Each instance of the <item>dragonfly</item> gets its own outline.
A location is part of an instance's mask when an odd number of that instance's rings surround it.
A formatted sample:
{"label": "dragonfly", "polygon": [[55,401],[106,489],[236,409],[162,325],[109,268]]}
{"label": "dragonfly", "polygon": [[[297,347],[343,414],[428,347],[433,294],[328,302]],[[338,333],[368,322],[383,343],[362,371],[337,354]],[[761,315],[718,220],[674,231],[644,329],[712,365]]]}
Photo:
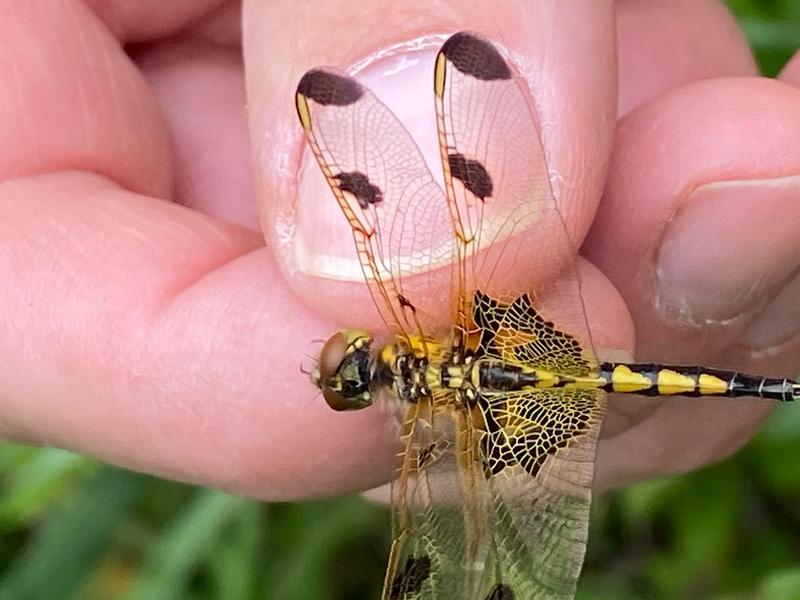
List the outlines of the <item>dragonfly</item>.
{"label": "dragonfly", "polygon": [[[499,47],[475,33],[458,32],[445,41],[434,62],[433,87],[443,186],[437,182],[412,138],[396,116],[364,84],[333,68],[313,68],[300,79],[294,100],[305,137],[349,227],[368,288],[392,338],[379,346],[371,333],[353,327],[333,334],[323,345],[311,378],[333,410],[359,410],[378,402],[397,416],[398,458],[392,486],[392,541],[382,600],[466,599],[488,600],[573,598],[584,558],[597,442],[608,392],[658,396],[753,396],[784,402],[800,399],[800,384],[790,379],[770,378],[711,368],[599,361],[593,349],[576,264],[576,250],[553,193],[535,104],[526,81]],[[450,290],[450,300],[439,305],[450,314],[444,331],[419,301],[426,286],[444,283]],[[546,277],[531,273],[517,256],[531,246],[553,267]],[[546,312],[540,300],[555,289],[560,304]]]}

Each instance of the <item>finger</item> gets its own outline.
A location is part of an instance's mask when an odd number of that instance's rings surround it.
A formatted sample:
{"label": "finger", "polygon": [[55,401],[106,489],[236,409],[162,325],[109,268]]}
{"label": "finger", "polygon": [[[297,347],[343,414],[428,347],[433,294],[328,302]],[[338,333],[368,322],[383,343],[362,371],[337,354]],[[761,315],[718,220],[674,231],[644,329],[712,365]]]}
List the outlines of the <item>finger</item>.
{"label": "finger", "polygon": [[780,79],[794,86],[800,86],[800,52],[797,52],[785,66],[780,74]]}
{"label": "finger", "polygon": [[[474,28],[506,45],[518,59],[532,87],[544,133],[544,144],[557,197],[576,239],[583,238],[603,182],[605,159],[610,149],[614,93],[613,40],[610,3],[560,3],[555,7],[542,3],[504,3],[488,11],[484,3],[442,5],[433,13],[427,4],[414,5],[379,2],[369,4],[346,26],[330,27],[344,8],[336,2],[302,9],[285,7],[270,3],[253,4],[245,13],[245,56],[248,67],[248,101],[251,107],[251,133],[256,145],[257,173],[261,186],[262,220],[284,271],[291,274],[292,284],[302,298],[320,312],[339,322],[358,316],[357,326],[373,326],[379,322],[353,255],[351,235],[331,236],[318,220],[300,216],[321,213],[318,204],[331,196],[322,191],[309,197],[296,197],[295,180],[285,177],[287,169],[294,174],[302,157],[302,142],[291,98],[301,74],[320,63],[345,68],[366,57],[390,56],[372,62],[359,73],[369,86],[405,119],[429,161],[438,170],[431,78],[434,56],[446,34],[458,28]],[[431,299],[445,297],[446,289],[429,289]],[[539,258],[533,247],[524,259],[535,264]],[[301,36],[315,42],[298,46],[291,41]],[[393,28],[377,26],[388,21],[399,24]],[[554,35],[554,31],[570,31],[570,35]],[[417,10],[419,18],[407,18]]]}
{"label": "finger", "polygon": [[[345,480],[349,486],[371,486],[387,478],[374,459],[382,436],[372,414],[345,419],[363,429],[356,440],[342,434],[337,421],[314,397],[313,389],[299,367],[309,342],[322,327],[282,285],[258,235],[137,192],[167,196],[171,187],[168,144],[153,101],[131,63],[88,10],[65,3],[39,10],[36,5],[13,4],[15,29],[4,32],[4,52],[14,60],[0,63],[0,77],[17,96],[4,95],[4,147],[16,149],[3,155],[0,196],[0,279],[14,284],[3,287],[0,326],[0,429],[5,436],[83,451],[124,466],[275,499],[335,492]],[[342,456],[351,455],[347,477],[340,476]]]}
{"label": "finger", "polygon": [[151,87],[163,114],[174,152],[174,201],[209,215],[256,230],[260,228],[252,178],[250,139],[247,126],[244,74],[240,52],[196,41],[160,42],[150,50],[137,56],[137,63]]}
{"label": "finger", "polygon": [[114,34],[120,40],[126,42],[135,42],[150,41],[185,31],[188,27],[227,21],[229,12],[235,14],[237,2],[226,0],[173,0],[169,2],[161,2],[157,0],[146,0],[131,3],[125,0],[83,0]]}
{"label": "finger", "polygon": [[22,3],[11,1],[1,5],[0,34],[5,54],[13,59],[0,63],[0,88],[10,93],[0,94],[0,134],[0,180],[65,169],[83,169],[107,176],[127,188],[148,195],[168,197],[171,187],[169,144],[155,103],[140,75],[113,38],[88,9],[76,2]]}
{"label": "finger", "polygon": [[[70,172],[19,180],[0,187],[0,210],[13,218],[0,220],[2,277],[16,284],[3,295],[3,335],[0,341],[0,411],[3,433],[85,452],[127,467],[275,499],[330,492],[339,470],[337,459],[363,444],[380,448],[378,428],[365,426],[372,415],[354,417],[364,430],[355,442],[338,431],[339,420],[318,402],[300,368],[303,352],[321,325],[295,308],[296,299],[283,288],[258,234],[225,224],[173,204],[135,195],[100,177]],[[350,484],[371,485],[386,479],[374,467],[350,473]],[[349,465],[366,462],[364,452],[350,459]]]}
{"label": "finger", "polygon": [[[793,149],[800,135],[796,121],[800,113],[800,90],[767,79],[729,79],[695,83],[676,91],[651,106],[644,107],[622,120],[606,193],[585,250],[617,285],[631,308],[636,324],[640,352],[649,356],[659,351],[664,339],[671,340],[665,359],[724,357],[779,370],[787,364],[759,364],[751,359],[755,345],[732,352],[729,344],[745,333],[754,321],[768,314],[764,305],[790,283],[798,263],[798,212],[796,173],[800,172],[800,150]],[[785,328],[771,340],[764,340],[762,350],[782,344],[798,332]]]}
{"label": "finger", "polygon": [[[800,91],[774,81],[753,78],[713,80],[688,85],[630,113],[621,122],[606,194],[583,251],[614,281],[632,311],[637,332],[638,359],[668,362],[712,363],[775,374],[795,372],[800,354],[797,269],[800,252],[800,149]],[[684,471],[731,451],[754,431],[764,414],[764,406],[747,402],[687,401],[668,400],[648,421],[619,439],[615,452],[624,453],[636,439],[647,439],[660,455],[647,457],[640,467],[650,473]],[[638,471],[607,473],[608,478],[624,482],[643,474]]]}
{"label": "finger", "polygon": [[618,114],[623,115],[636,106],[684,84],[707,78],[756,75],[758,71],[746,38],[729,10],[718,0],[679,0],[666,3],[651,2],[647,0],[616,0],[616,15],[619,74],[619,101]]}

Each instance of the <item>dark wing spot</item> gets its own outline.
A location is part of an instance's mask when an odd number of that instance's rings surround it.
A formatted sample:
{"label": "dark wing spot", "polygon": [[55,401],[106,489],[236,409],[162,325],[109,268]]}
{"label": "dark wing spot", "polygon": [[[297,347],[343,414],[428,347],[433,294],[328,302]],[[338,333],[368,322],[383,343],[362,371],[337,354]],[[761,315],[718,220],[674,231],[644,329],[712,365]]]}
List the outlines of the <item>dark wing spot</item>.
{"label": "dark wing spot", "polygon": [[490,591],[485,600],[515,600],[515,595],[511,588],[507,584],[499,583]]}
{"label": "dark wing spot", "polygon": [[370,204],[377,204],[383,201],[383,196],[381,190],[370,182],[367,176],[359,172],[344,172],[334,176],[338,182],[338,186],[342,191],[351,193],[356,199],[359,205],[362,209],[366,209]]}
{"label": "dark wing spot", "polygon": [[446,57],[460,72],[482,80],[502,80],[511,78],[511,72],[504,60],[492,44],[470,33],[464,32],[459,32],[450,37],[443,46],[441,51]]}
{"label": "dark wing spot", "polygon": [[399,600],[406,597],[407,595],[416,593],[420,591],[425,581],[430,576],[430,559],[427,555],[416,558],[410,555],[406,561],[403,572],[396,575],[392,583],[389,596],[390,600]]}
{"label": "dark wing spot", "polygon": [[411,301],[401,294],[398,294],[397,298],[400,305],[402,307],[410,309],[414,313],[416,313],[416,308]]}
{"label": "dark wing spot", "polygon": [[363,89],[356,81],[350,78],[320,69],[311,69],[301,79],[297,88],[297,93],[309,98],[322,105],[346,106],[355,102],[363,95]]}
{"label": "dark wing spot", "polygon": [[493,189],[493,183],[491,178],[484,166],[479,162],[475,160],[465,158],[462,154],[456,153],[448,155],[448,159],[451,175],[459,179],[470,192],[478,198],[483,200],[487,197],[491,196]]}

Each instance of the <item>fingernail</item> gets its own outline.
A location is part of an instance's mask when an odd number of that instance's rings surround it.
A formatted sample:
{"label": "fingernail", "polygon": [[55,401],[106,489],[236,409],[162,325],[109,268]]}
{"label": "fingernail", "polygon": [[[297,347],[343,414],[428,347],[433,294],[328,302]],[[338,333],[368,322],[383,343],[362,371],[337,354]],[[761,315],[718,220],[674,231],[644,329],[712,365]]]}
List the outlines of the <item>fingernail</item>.
{"label": "fingernail", "polygon": [[797,337],[800,332],[800,275],[796,275],[760,312],[762,316],[753,321],[745,331],[741,338],[742,343],[751,349],[767,349],[779,346]]}
{"label": "fingernail", "polygon": [[[446,37],[442,36],[426,36],[383,49],[347,70],[374,93],[399,118],[416,142],[436,178],[441,178],[433,90],[433,67],[436,53]],[[352,234],[310,151],[306,150],[299,174],[295,220],[295,263],[299,271],[306,274],[331,279],[361,282],[364,277],[353,244]]]}
{"label": "fingernail", "polygon": [[659,307],[664,315],[692,325],[719,324],[737,318],[780,290],[800,266],[800,175],[768,179],[719,181],[702,185],[690,194],[672,220],[664,236],[656,263]]}

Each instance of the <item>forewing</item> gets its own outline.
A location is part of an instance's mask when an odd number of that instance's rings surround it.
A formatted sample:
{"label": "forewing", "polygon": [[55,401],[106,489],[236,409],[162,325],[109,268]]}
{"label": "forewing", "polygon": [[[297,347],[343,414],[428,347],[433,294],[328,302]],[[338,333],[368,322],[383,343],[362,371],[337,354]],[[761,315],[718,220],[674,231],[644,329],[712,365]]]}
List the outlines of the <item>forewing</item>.
{"label": "forewing", "polygon": [[430,270],[446,265],[452,257],[452,243],[442,191],[433,178],[415,142],[393,113],[369,90],[350,77],[328,69],[314,69],[305,74],[299,83],[296,96],[297,110],[309,144],[352,230],[362,269],[384,321],[393,333],[409,333],[419,329],[414,307],[420,286],[431,286]]}
{"label": "forewing", "polygon": [[577,245],[571,241],[552,191],[537,111],[527,83],[493,45],[472,33],[460,32],[448,39],[438,55],[435,70],[435,92],[440,148],[446,193],[459,259],[455,298],[460,299],[456,309],[457,321],[462,328],[469,329],[469,305],[476,290],[509,302],[526,290],[535,301],[546,286],[558,285],[558,313],[548,316],[568,328],[586,346],[590,342],[575,261]]}
{"label": "forewing", "polygon": [[480,444],[490,488],[489,527],[492,551],[486,566],[484,588],[490,590],[502,586],[514,593],[514,598],[534,598],[538,600],[564,600],[573,598],[585,554],[596,444],[605,401],[602,390],[563,389],[543,389],[519,392],[486,394],[481,397],[479,407],[487,422],[487,432]]}

